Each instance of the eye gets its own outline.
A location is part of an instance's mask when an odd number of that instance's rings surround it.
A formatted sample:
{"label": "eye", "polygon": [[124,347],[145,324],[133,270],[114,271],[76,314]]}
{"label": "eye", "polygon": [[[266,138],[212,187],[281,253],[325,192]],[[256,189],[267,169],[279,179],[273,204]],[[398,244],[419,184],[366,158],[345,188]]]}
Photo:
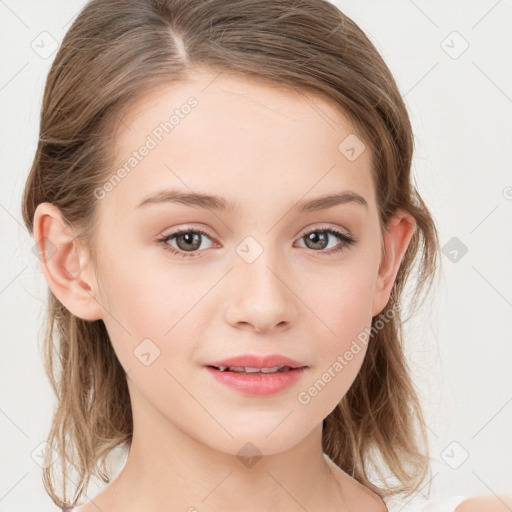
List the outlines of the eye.
{"label": "eye", "polygon": [[[162,244],[164,248],[172,253],[182,257],[193,257],[197,255],[190,251],[198,251],[201,247],[201,237],[206,237],[211,240],[211,237],[204,231],[197,229],[183,229],[170,233],[157,241]],[[179,246],[176,248],[169,244],[172,239]]]}
{"label": "eye", "polygon": [[[347,247],[356,243],[357,239],[347,233],[345,233],[338,229],[333,227],[326,228],[321,228],[310,231],[302,235],[300,239],[305,239],[305,246],[317,252],[323,252],[329,256],[338,254]],[[329,237],[331,237],[338,240],[338,245],[332,250],[325,252],[324,249],[328,248],[329,244]]]}

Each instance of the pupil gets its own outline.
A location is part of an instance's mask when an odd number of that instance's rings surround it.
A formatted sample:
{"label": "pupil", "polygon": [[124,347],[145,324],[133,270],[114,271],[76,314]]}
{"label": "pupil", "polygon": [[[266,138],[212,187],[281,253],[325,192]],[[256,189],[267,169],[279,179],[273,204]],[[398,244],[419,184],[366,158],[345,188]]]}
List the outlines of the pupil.
{"label": "pupil", "polygon": [[[325,243],[327,239],[327,234],[322,232],[313,232],[315,233],[310,233],[306,238],[306,240],[312,242],[313,247],[309,247],[312,248],[323,248],[325,247]],[[316,247],[319,243],[320,247]]]}
{"label": "pupil", "polygon": [[[200,245],[200,239],[199,241],[200,235],[197,233],[187,233],[180,235],[177,239],[178,245],[182,245],[178,241],[184,239],[187,245],[188,243],[188,248],[187,246],[183,247],[180,247],[180,249],[187,250],[193,250],[197,249]],[[189,245],[193,243],[193,246]]]}

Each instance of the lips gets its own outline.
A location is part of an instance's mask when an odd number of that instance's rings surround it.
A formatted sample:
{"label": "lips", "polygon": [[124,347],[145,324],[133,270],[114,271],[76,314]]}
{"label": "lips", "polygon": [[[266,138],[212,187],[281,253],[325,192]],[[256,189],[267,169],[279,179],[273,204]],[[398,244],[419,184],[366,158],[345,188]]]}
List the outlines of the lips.
{"label": "lips", "polygon": [[247,395],[263,396],[278,393],[298,382],[306,370],[308,366],[285,356],[272,354],[265,356],[245,355],[212,362],[204,366],[206,370],[217,381]]}

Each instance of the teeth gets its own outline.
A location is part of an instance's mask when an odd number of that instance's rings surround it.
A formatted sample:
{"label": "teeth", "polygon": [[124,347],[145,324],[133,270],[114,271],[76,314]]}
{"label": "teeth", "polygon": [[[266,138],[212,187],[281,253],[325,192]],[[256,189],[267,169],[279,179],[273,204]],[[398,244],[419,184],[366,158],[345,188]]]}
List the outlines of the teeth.
{"label": "teeth", "polygon": [[290,367],[286,366],[282,367],[276,366],[277,367],[269,368],[262,368],[261,371],[263,373],[268,373],[281,372],[286,371],[290,369]]}
{"label": "teeth", "polygon": [[243,371],[247,373],[253,373],[260,372],[260,369],[256,368],[247,367],[243,367],[242,370],[235,370],[238,371]]}
{"label": "teeth", "polygon": [[225,366],[220,366],[217,368],[221,371],[227,371],[227,370],[236,372],[253,373],[275,373],[287,371],[291,369],[291,368],[287,366],[281,367],[282,366],[277,366],[270,368],[265,368],[243,367],[229,366],[231,367]]}

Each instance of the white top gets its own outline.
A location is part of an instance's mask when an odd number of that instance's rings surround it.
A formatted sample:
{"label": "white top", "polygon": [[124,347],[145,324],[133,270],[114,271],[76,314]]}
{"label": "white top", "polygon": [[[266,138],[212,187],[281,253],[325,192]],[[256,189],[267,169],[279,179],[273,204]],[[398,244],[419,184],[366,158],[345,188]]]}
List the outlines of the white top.
{"label": "white top", "polygon": [[388,512],[455,512],[457,506],[461,504],[465,500],[469,498],[465,496],[452,496],[426,501],[422,504],[418,505],[417,504],[413,505],[408,504],[408,500],[401,500],[398,498],[390,496],[392,497],[384,497],[383,500],[388,508]]}

